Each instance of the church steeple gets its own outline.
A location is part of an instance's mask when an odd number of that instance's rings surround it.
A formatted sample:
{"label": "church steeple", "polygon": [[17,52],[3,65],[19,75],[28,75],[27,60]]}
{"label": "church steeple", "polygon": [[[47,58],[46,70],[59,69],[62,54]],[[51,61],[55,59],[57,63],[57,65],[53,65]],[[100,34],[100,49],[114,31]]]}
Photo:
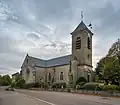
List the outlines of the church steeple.
{"label": "church steeple", "polygon": [[70,34],[73,35],[78,32],[86,30],[86,31],[92,35],[94,34],[90,31],[92,30],[89,30],[87,26],[85,25],[83,21],[81,21],[79,25],[78,24],[77,28]]}
{"label": "church steeple", "polygon": [[78,78],[83,76],[84,77],[89,81],[91,81],[91,73],[90,75],[89,71],[92,71],[92,36],[93,34],[89,28],[88,27],[89,27],[91,27],[91,24],[87,25],[89,26],[87,27],[84,23],[83,20],[83,15],[81,12],[81,21],[80,23],[72,33],[71,32],[72,38],[72,64],[74,68],[72,69],[73,73],[73,78],[74,84]]}
{"label": "church steeple", "polygon": [[[93,35],[94,34],[90,31],[92,30],[89,30],[87,26],[84,24],[83,19],[83,11],[81,11],[81,21],[79,25],[78,24],[77,28],[70,34],[73,35],[78,32],[86,30],[89,34]],[[91,26],[91,23],[90,24]]]}
{"label": "church steeple", "polygon": [[92,36],[93,34],[87,27],[82,20],[75,30],[71,33],[72,37],[72,59],[74,59],[76,57],[81,64],[86,64],[92,66]]}

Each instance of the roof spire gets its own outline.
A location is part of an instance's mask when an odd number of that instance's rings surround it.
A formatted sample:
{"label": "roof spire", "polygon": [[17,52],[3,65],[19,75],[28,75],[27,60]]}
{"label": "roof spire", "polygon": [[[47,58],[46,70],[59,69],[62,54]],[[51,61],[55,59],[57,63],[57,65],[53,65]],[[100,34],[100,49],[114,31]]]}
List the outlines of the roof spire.
{"label": "roof spire", "polygon": [[81,21],[83,21],[83,11],[81,11]]}

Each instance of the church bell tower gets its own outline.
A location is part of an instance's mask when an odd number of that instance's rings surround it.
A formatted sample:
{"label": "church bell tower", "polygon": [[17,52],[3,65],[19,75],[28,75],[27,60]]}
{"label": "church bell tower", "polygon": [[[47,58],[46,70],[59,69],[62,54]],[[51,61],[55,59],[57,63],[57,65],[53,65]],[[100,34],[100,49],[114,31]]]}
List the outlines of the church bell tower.
{"label": "church bell tower", "polygon": [[[92,81],[92,38],[93,34],[89,28],[84,24],[83,19],[82,19],[80,23],[75,30],[71,33],[72,37],[72,66],[73,78],[74,84],[75,82],[79,77],[83,77],[87,79],[86,80],[89,82]],[[91,26],[91,25],[92,24],[88,25]]]}

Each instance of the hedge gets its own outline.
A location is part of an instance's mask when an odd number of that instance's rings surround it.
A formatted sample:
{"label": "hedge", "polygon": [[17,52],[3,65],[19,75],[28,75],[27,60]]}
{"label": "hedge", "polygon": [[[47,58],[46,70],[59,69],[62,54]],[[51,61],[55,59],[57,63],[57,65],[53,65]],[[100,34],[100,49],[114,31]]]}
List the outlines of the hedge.
{"label": "hedge", "polygon": [[83,82],[80,82],[79,85],[81,86],[83,86],[87,83]]}
{"label": "hedge", "polygon": [[86,83],[83,87],[83,89],[88,90],[96,90],[96,89],[99,85],[99,83]]}
{"label": "hedge", "polygon": [[107,91],[114,91],[119,90],[119,87],[116,85],[102,85],[104,86],[99,86],[102,90]]}
{"label": "hedge", "polygon": [[65,87],[66,89],[66,83],[64,82],[62,83],[53,83],[52,88],[61,88],[62,85],[64,89]]}

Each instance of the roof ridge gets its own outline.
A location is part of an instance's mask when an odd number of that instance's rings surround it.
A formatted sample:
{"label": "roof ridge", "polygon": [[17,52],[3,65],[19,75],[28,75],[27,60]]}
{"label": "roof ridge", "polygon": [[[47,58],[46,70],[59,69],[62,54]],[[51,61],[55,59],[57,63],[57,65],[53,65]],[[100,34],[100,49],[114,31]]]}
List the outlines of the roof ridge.
{"label": "roof ridge", "polygon": [[40,58],[34,57],[29,55],[30,58],[32,58],[45,61],[45,60]]}
{"label": "roof ridge", "polygon": [[30,58],[32,58],[40,60],[47,61],[55,59],[58,59],[64,57],[72,55],[70,54],[67,55],[56,57],[50,59],[44,60],[46,59],[37,58],[29,55]]}
{"label": "roof ridge", "polygon": [[53,58],[47,60],[47,61],[55,59],[58,59],[64,57],[70,56],[71,54],[67,55],[66,55]]}

